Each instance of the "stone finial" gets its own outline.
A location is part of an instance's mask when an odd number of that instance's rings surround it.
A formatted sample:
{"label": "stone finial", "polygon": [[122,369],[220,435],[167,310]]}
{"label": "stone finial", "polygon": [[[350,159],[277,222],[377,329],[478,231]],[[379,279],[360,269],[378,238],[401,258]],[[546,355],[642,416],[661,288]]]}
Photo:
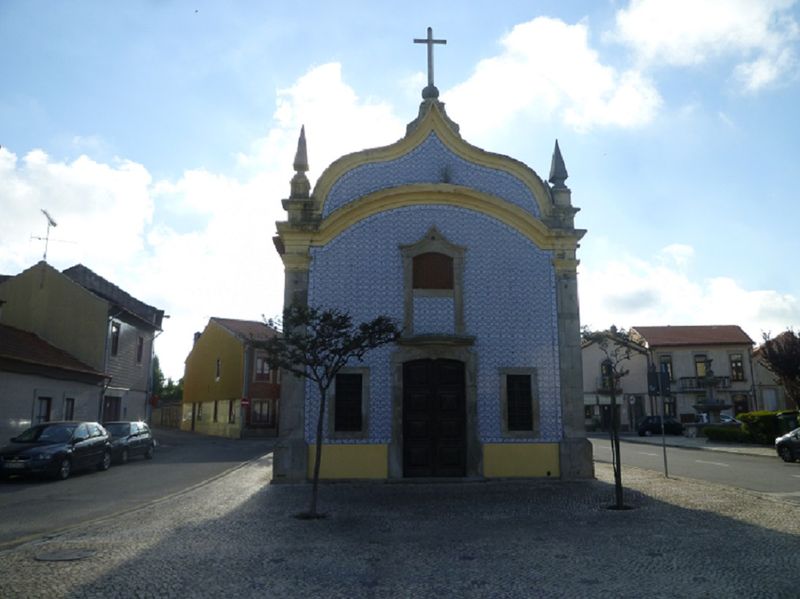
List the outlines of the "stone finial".
{"label": "stone finial", "polygon": [[304,127],[302,125],[293,166],[295,173],[291,181],[291,193],[290,198],[295,199],[305,199],[309,198],[310,190],[310,183],[305,173],[308,169],[307,148]]}
{"label": "stone finial", "polygon": [[307,149],[304,126],[302,125],[300,135],[298,140],[298,144],[293,166],[294,170],[298,172],[304,172],[308,171]]}
{"label": "stone finial", "polygon": [[568,173],[562,156],[560,150],[557,139],[556,140],[550,169],[549,182],[552,183],[554,188],[559,189],[566,188],[565,182],[568,177]]}

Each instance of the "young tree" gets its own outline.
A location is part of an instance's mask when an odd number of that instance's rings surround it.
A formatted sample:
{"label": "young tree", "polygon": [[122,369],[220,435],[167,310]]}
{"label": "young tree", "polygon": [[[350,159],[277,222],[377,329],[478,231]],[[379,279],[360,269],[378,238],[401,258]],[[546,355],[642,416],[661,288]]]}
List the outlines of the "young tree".
{"label": "young tree", "polygon": [[629,332],[612,325],[607,331],[591,331],[584,328],[582,335],[584,340],[596,344],[605,356],[601,368],[603,383],[602,387],[609,393],[611,406],[611,426],[610,435],[615,486],[615,509],[624,509],[619,438],[619,422],[616,395],[620,380],[630,372],[624,367],[624,363],[630,360],[635,343],[631,340]]}
{"label": "young tree", "polygon": [[183,377],[176,382],[171,378],[167,378],[167,380],[163,387],[161,395],[161,399],[164,404],[179,403],[182,401],[183,391]]}
{"label": "young tree", "polygon": [[154,355],[152,362],[152,368],[153,372],[152,381],[153,381],[152,388],[152,394],[155,396],[160,396],[164,386],[165,378],[163,372],[160,367],[160,361],[158,355]]}
{"label": "young tree", "polygon": [[[394,321],[386,316],[380,316],[369,322],[354,324],[348,313],[334,309],[320,309],[312,307],[293,305],[284,310],[282,322],[282,334],[269,339],[260,345],[267,350],[269,366],[283,368],[298,377],[303,377],[315,383],[319,394],[319,407],[316,440],[316,448],[310,507],[301,517],[314,518],[322,517],[317,512],[318,483],[319,477],[327,392],[334,381],[338,372],[352,360],[362,361],[367,351],[395,341],[399,336],[400,332]],[[270,321],[269,325],[275,327],[276,322]]]}
{"label": "young tree", "polygon": [[800,410],[800,334],[790,329],[773,338],[768,333],[764,333],[764,342],[760,349],[761,362],[768,370],[774,374],[778,382],[782,385],[787,396],[795,403],[796,407]]}

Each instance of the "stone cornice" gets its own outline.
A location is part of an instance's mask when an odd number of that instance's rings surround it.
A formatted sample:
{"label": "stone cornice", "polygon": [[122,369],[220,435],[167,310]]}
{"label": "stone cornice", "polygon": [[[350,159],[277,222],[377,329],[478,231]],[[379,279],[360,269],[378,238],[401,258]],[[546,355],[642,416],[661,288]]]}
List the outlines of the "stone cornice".
{"label": "stone cornice", "polygon": [[470,210],[490,216],[512,228],[544,250],[574,251],[585,231],[572,229],[551,229],[525,210],[501,199],[470,188],[447,184],[422,184],[381,190],[363,197],[338,210],[320,223],[319,228],[312,226],[294,226],[287,222],[277,222],[278,233],[284,244],[287,255],[306,252],[309,246],[323,246],[353,225],[371,216],[399,208],[430,205],[449,206]]}

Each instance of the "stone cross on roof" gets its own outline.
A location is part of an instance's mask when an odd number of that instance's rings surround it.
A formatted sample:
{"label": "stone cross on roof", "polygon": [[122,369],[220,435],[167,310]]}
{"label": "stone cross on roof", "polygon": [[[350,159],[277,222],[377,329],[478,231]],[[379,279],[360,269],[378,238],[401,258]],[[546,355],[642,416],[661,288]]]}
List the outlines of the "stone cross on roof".
{"label": "stone cross on roof", "polygon": [[423,89],[422,94],[423,99],[438,98],[439,92],[434,84],[433,65],[433,44],[447,44],[446,40],[442,39],[433,39],[432,27],[427,27],[427,38],[422,39],[416,38],[412,41],[415,43],[423,43],[427,45],[427,59],[428,81],[427,86]]}

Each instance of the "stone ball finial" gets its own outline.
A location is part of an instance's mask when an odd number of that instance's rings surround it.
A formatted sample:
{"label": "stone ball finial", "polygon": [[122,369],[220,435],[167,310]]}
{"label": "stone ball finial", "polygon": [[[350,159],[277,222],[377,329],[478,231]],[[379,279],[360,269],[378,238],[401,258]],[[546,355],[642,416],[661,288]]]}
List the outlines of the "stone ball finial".
{"label": "stone ball finial", "polygon": [[438,88],[434,85],[429,85],[422,89],[422,97],[424,100],[435,99],[439,98],[439,92]]}

